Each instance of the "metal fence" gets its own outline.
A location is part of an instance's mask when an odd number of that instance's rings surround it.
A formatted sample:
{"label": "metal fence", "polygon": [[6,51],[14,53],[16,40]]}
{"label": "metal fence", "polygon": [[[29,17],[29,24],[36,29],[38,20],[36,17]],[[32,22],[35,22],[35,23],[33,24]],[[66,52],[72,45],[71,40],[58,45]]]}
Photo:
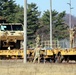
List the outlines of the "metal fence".
{"label": "metal fence", "polygon": [[[70,48],[70,41],[67,39],[64,39],[60,40],[53,40],[52,45],[53,48],[59,48],[57,47],[64,48]],[[41,44],[43,47],[50,47],[50,41],[48,40],[46,41],[42,41]]]}
{"label": "metal fence", "polygon": [[[70,40],[68,39],[64,39],[60,40],[53,40],[52,43],[52,47],[54,48],[58,48],[59,47],[64,49],[69,48],[70,48]],[[44,47],[51,47],[50,42],[51,41],[47,40],[45,41],[41,41],[41,45]],[[75,38],[73,43],[73,47],[76,47],[76,38]],[[36,46],[34,42],[33,46],[31,44],[31,47],[34,47]]]}

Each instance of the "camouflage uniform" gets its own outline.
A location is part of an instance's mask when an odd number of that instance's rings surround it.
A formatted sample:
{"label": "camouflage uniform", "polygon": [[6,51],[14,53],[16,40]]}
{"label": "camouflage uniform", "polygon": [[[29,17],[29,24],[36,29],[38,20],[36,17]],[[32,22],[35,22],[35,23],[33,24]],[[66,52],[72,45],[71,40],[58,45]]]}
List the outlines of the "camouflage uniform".
{"label": "camouflage uniform", "polygon": [[40,38],[38,34],[35,40],[36,42],[36,47],[38,47],[40,43]]}
{"label": "camouflage uniform", "polygon": [[72,28],[70,31],[70,48],[72,48],[73,47],[74,37],[75,32]]}
{"label": "camouflage uniform", "polygon": [[33,63],[35,63],[36,59],[38,59],[38,63],[40,63],[40,49],[42,48],[39,47],[37,47],[34,49],[35,55]]}

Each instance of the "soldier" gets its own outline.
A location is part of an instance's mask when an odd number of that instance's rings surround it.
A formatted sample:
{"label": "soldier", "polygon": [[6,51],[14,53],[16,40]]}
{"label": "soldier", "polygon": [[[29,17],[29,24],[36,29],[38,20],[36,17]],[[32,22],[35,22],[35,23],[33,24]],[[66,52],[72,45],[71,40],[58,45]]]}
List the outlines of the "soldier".
{"label": "soldier", "polygon": [[74,40],[74,36],[75,32],[72,28],[70,31],[70,48],[74,47],[73,46]]}
{"label": "soldier", "polygon": [[38,59],[38,63],[40,63],[40,53],[41,47],[39,46],[34,49],[35,56],[33,62],[34,64],[37,58]]}
{"label": "soldier", "polygon": [[36,42],[36,46],[37,48],[40,43],[40,36],[38,34],[35,40]]}

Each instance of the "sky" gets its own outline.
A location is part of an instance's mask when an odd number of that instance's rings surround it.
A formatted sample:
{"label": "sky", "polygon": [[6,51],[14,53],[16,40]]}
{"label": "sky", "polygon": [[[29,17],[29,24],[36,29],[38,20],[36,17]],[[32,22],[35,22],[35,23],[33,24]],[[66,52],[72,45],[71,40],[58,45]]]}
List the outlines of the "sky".
{"label": "sky", "polygon": [[[59,12],[66,11],[66,13],[70,13],[70,6],[66,3],[69,3],[70,1],[70,0],[52,0],[52,10],[55,10]],[[38,10],[42,12],[42,13],[48,9],[49,11],[50,9],[50,0],[27,0],[27,3],[36,3],[38,7]],[[71,0],[71,5],[71,7],[74,9],[71,9],[71,15],[75,16],[76,18],[76,0]],[[20,4],[20,6],[24,6],[24,0],[15,0],[17,4]]]}

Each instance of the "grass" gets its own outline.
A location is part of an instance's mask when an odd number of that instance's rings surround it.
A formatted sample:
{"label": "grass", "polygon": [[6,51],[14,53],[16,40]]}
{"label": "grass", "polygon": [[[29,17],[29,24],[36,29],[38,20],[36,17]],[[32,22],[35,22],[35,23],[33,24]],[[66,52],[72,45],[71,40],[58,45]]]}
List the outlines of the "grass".
{"label": "grass", "polygon": [[56,64],[52,63],[44,63],[46,64],[42,63],[38,64],[38,63],[33,64],[32,62],[24,64],[21,60],[1,60],[0,63],[0,75],[76,75],[76,64],[66,64],[68,63],[64,64],[61,64],[55,63]]}

